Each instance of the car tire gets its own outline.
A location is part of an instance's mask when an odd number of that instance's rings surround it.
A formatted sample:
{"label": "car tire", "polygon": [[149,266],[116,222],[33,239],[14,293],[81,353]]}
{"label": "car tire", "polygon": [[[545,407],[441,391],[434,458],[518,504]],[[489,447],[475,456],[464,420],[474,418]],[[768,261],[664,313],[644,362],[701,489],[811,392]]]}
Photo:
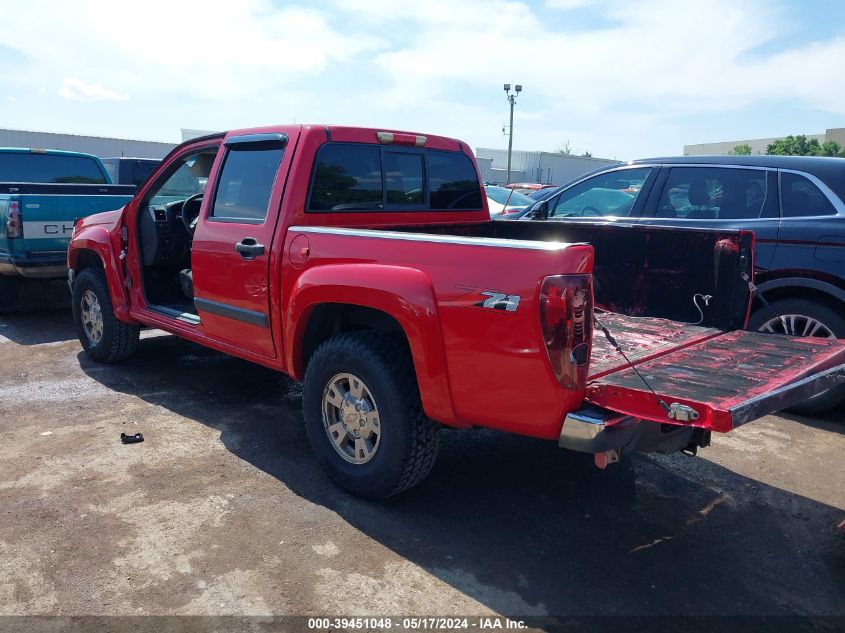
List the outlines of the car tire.
{"label": "car tire", "polygon": [[92,360],[104,363],[113,363],[125,360],[134,354],[139,340],[140,326],[125,323],[117,319],[114,312],[104,272],[98,268],[86,268],[76,278],[73,288],[72,311],[78,337],[87,356]]}
{"label": "car tire", "polygon": [[[845,338],[845,319],[832,308],[824,304],[804,299],[784,299],[771,302],[769,307],[763,306],[752,314],[748,324],[748,330],[782,334],[802,335],[810,319],[822,325],[821,333],[831,333],[837,338]],[[845,401],[845,385],[824,392],[787,410],[795,413],[815,415],[826,412]],[[771,324],[777,316],[798,315],[796,322],[798,333],[786,332],[782,324]]]}
{"label": "car tire", "polygon": [[18,295],[20,288],[20,279],[17,277],[11,277],[0,275],[0,314],[7,314],[13,312],[17,306]]}
{"label": "car tire", "polygon": [[339,486],[357,496],[373,500],[384,499],[413,487],[426,477],[435,462],[438,449],[438,424],[426,417],[423,411],[411,357],[405,339],[401,336],[375,332],[356,332],[337,336],[325,342],[315,351],[308,364],[303,389],[303,410],[307,436],[320,465]]}

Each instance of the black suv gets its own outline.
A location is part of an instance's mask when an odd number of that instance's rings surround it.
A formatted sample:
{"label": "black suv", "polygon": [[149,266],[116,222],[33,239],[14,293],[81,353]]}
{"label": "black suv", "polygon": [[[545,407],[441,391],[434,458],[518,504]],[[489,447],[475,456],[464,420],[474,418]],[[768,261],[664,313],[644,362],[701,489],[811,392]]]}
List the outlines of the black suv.
{"label": "black suv", "polygon": [[[748,329],[791,335],[845,338],[845,158],[774,156],[692,156],[639,160],[593,172],[549,193],[522,213],[520,220],[631,222],[686,227],[711,227],[752,230],[756,236],[755,263],[757,287],[765,302],[755,297]],[[803,412],[819,412],[835,406],[845,395],[845,389],[823,394],[800,407]]]}

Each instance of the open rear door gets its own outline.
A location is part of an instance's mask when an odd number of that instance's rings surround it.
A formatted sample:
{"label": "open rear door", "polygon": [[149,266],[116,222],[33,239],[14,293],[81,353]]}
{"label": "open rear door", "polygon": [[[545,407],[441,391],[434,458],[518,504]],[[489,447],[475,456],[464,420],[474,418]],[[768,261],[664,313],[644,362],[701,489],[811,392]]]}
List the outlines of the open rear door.
{"label": "open rear door", "polygon": [[[768,414],[799,403],[845,381],[845,340],[791,337],[743,331],[722,333],[703,327],[683,336],[677,335],[674,346],[647,346],[648,350],[628,356],[658,396],[653,394],[633,369],[622,360],[612,368],[607,363],[608,350],[604,350],[605,363],[591,370],[592,375],[587,388],[586,400],[593,404],[620,413],[655,422],[693,426],[723,432]],[[594,334],[594,349],[600,346],[601,331]],[[626,348],[625,337],[618,339],[622,349]],[[657,401],[662,401],[672,409],[671,413]]]}

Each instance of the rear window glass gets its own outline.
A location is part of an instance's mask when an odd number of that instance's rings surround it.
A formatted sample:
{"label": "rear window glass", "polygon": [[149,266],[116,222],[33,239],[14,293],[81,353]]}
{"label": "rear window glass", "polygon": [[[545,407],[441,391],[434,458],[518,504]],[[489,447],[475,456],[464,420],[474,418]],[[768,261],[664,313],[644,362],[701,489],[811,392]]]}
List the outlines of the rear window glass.
{"label": "rear window glass", "polygon": [[32,153],[0,153],[0,182],[64,183],[87,184],[105,184],[106,180],[103,172],[96,161],[88,157]]}
{"label": "rear window glass", "polygon": [[444,210],[469,210],[482,208],[482,195],[476,172],[469,158],[463,154],[447,152],[431,151],[428,156],[430,199],[430,208]]}
{"label": "rear window glass", "polygon": [[375,209],[382,208],[383,199],[380,151],[378,147],[349,144],[328,144],[319,149],[309,209],[317,211],[337,211]]}
{"label": "rear window glass", "polygon": [[836,210],[831,202],[813,182],[801,175],[781,171],[781,203],[784,217],[805,217],[835,215]]}
{"label": "rear window glass", "polygon": [[419,205],[424,202],[423,181],[423,170],[424,156],[419,153],[402,153],[385,151],[384,156],[384,174],[386,194],[388,204],[410,204]]}
{"label": "rear window glass", "polygon": [[282,158],[283,148],[263,149],[239,149],[235,147],[228,150],[220,178],[213,207],[210,216],[215,219],[235,221],[260,222],[265,219],[274,182]]}
{"label": "rear window glass", "polygon": [[308,211],[358,211],[411,208],[415,210],[479,210],[483,208],[481,188],[472,162],[466,155],[456,152],[388,147],[367,144],[327,143],[318,150],[308,207]]}

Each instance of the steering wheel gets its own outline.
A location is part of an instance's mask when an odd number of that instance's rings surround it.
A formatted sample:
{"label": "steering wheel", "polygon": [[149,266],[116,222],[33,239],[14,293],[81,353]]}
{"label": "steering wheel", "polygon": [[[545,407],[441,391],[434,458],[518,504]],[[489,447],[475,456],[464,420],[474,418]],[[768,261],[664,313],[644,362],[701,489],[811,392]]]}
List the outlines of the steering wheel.
{"label": "steering wheel", "polygon": [[581,216],[592,216],[601,217],[602,213],[596,208],[592,206],[585,206],[581,212]]}
{"label": "steering wheel", "polygon": [[[204,194],[201,192],[188,197],[183,203],[180,212],[180,218],[185,228],[189,235],[193,236],[198,221],[200,209],[200,205]],[[195,203],[197,203],[195,212],[189,213],[189,207]]]}

